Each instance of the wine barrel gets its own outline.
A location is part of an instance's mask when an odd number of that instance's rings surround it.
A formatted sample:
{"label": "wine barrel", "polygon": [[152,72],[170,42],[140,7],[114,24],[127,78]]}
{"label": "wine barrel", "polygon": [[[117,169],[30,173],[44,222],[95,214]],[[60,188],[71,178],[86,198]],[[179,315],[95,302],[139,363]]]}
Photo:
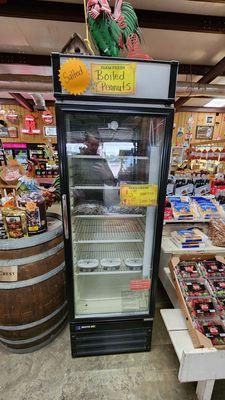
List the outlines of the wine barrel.
{"label": "wine barrel", "polygon": [[67,319],[67,307],[64,250],[62,225],[60,217],[56,214],[48,213],[48,232],[28,238],[5,240],[0,240],[0,342],[9,350],[13,352],[20,353],[30,352],[39,349],[54,339],[55,336],[62,330],[66,323]]}

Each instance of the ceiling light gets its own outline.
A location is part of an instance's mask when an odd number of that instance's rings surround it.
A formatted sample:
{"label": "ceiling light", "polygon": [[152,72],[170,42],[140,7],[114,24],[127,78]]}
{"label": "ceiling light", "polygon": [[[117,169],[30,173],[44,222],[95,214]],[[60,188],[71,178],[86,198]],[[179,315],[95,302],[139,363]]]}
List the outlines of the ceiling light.
{"label": "ceiling light", "polygon": [[221,107],[225,106],[225,98],[216,98],[218,99],[214,99],[210,101],[206,104],[205,103],[204,107]]}

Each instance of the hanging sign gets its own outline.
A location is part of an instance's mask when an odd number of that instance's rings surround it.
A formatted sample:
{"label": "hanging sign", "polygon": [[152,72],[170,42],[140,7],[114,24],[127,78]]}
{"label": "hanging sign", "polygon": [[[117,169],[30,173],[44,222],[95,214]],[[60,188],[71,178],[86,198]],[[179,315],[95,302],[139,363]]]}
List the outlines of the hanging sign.
{"label": "hanging sign", "polygon": [[28,133],[32,133],[33,132],[31,131],[36,129],[35,117],[33,115],[29,114],[28,114],[26,115],[25,116],[25,127],[27,131],[28,129]]}
{"label": "hanging sign", "polygon": [[48,125],[51,125],[53,121],[53,116],[51,112],[47,110],[45,110],[42,114],[42,118],[44,123]]}
{"label": "hanging sign", "polygon": [[92,93],[105,94],[134,94],[136,90],[136,63],[129,63],[107,64],[99,64],[91,63],[91,74],[92,84],[91,89]]}
{"label": "hanging sign", "polygon": [[6,116],[7,120],[11,122],[12,123],[14,123],[18,122],[18,115],[15,110],[11,109],[10,109]]}
{"label": "hanging sign", "polygon": [[157,204],[158,190],[158,185],[150,184],[138,184],[134,185],[126,184],[122,184],[120,188],[120,201],[121,205],[126,206],[141,206],[145,207],[158,205]]}
{"label": "hanging sign", "polygon": [[68,92],[72,94],[77,95],[84,93],[88,88],[90,84],[90,75],[86,65],[82,60],[78,59],[68,59],[60,68],[59,73],[59,77],[62,87]]}

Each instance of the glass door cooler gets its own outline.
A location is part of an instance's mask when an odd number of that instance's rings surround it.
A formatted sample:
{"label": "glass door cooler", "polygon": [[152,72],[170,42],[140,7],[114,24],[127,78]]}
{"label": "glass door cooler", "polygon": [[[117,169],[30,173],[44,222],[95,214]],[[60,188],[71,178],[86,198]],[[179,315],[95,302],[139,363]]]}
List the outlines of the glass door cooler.
{"label": "glass door cooler", "polygon": [[[72,357],[85,356],[150,350],[152,326],[153,322],[163,220],[163,211],[169,162],[174,111],[173,106],[178,63],[132,60],[136,67],[136,78],[135,91],[132,95],[93,94],[91,88],[82,95],[72,96],[63,89],[58,78],[58,72],[61,64],[74,56],[53,53],[54,85],[61,178],[68,294],[70,307],[70,322]],[[85,56],[80,58],[91,71],[91,64],[128,64],[129,60]]]}

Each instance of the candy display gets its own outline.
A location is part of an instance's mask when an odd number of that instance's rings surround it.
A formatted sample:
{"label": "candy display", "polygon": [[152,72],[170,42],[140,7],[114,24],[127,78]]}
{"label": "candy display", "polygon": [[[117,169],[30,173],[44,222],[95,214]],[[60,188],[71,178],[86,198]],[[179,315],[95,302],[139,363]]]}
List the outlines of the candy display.
{"label": "candy display", "polygon": [[211,199],[203,197],[194,197],[193,200],[197,205],[198,211],[200,215],[203,219],[220,218],[222,213],[222,209],[216,201],[215,199]]}
{"label": "candy display", "polygon": [[213,245],[216,246],[221,247],[225,247],[225,221],[221,219],[217,219],[210,222],[208,230],[208,236],[209,236],[211,240]]}
{"label": "candy display", "polygon": [[216,302],[215,301],[212,297],[207,297],[209,298],[199,298],[195,299],[191,298],[187,298],[186,301],[189,309],[192,316],[196,318],[209,317],[215,317],[216,315],[217,309],[219,308]]}
{"label": "candy display", "polygon": [[184,220],[192,220],[196,217],[196,213],[194,208],[189,198],[187,197],[169,197],[169,201],[170,201],[173,214],[174,218],[181,221]]}
{"label": "candy display", "polygon": [[200,271],[199,271],[197,263],[193,261],[187,262],[189,261],[183,261],[178,264],[175,269],[176,271],[177,277],[180,279],[189,279],[187,278],[195,279],[201,277]]}
{"label": "candy display", "polygon": [[198,278],[200,279],[181,281],[180,284],[181,288],[183,293],[185,297],[206,297],[210,296],[209,291],[206,286],[206,282],[202,278]]}
{"label": "candy display", "polygon": [[209,260],[205,261],[202,261],[198,264],[203,275],[207,278],[221,277],[225,277],[225,265],[219,261],[215,260]]}
{"label": "candy display", "polygon": [[42,233],[47,230],[47,221],[45,201],[43,196],[38,192],[28,192],[23,194],[18,198],[18,203],[20,207],[24,208],[26,213],[27,223],[27,227],[29,236]]}
{"label": "candy display", "polygon": [[209,282],[211,288],[214,295],[217,296],[222,297],[220,296],[225,296],[225,279],[215,278],[214,279],[210,279]]}
{"label": "candy display", "polygon": [[177,246],[181,248],[204,248],[206,243],[207,243],[208,238],[200,229],[194,228],[190,228],[188,229],[184,229],[177,231],[171,232],[171,238],[172,240],[176,245]]}
{"label": "candy display", "polygon": [[195,321],[195,325],[198,330],[202,333],[209,339],[210,339],[212,343],[214,346],[223,345],[225,344],[225,327],[223,321],[219,318],[214,318],[216,319],[200,321],[202,320]]}
{"label": "candy display", "polygon": [[9,208],[3,208],[2,210],[2,214],[6,232],[9,239],[16,239],[28,236],[26,217],[26,212],[17,208],[11,207],[7,207]]}
{"label": "candy display", "polygon": [[219,296],[216,298],[219,309],[222,313],[223,317],[225,313],[225,297],[219,297]]}

